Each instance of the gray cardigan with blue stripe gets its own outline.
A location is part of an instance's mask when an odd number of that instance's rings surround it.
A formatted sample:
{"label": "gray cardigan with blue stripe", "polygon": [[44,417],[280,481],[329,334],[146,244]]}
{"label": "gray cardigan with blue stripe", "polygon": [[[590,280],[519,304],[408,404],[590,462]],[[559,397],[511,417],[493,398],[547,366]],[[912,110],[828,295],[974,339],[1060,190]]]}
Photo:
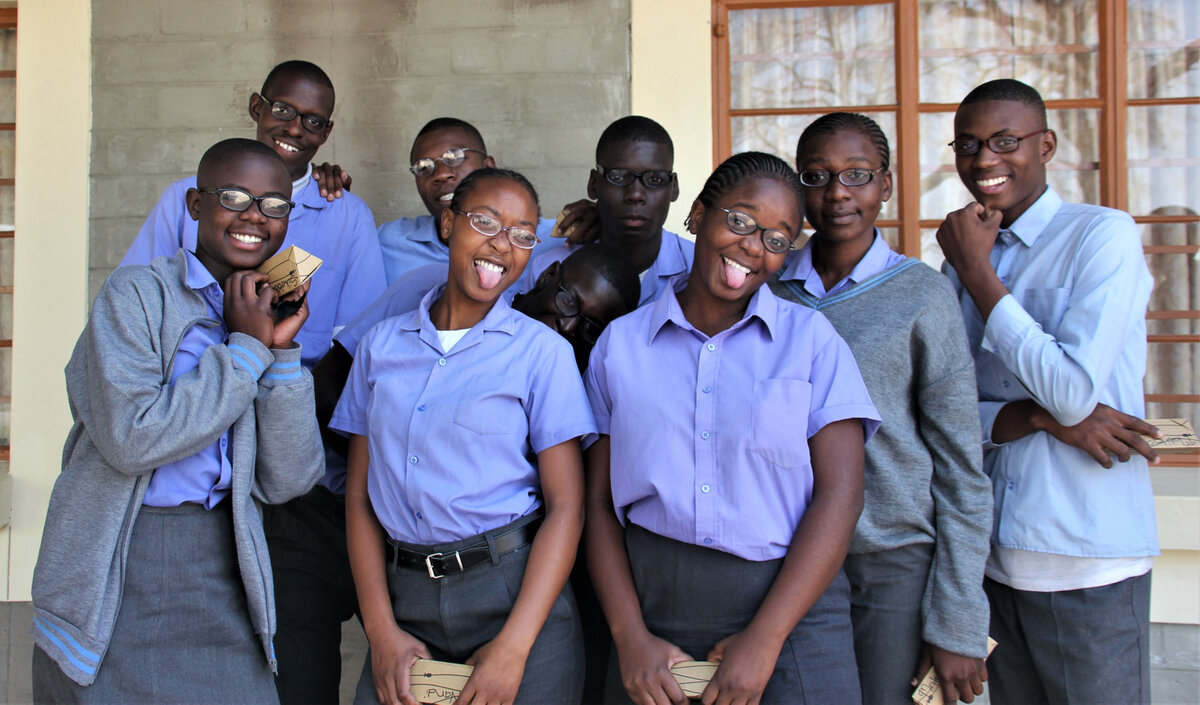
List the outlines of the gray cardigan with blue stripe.
{"label": "gray cardigan with blue stripe", "polygon": [[281,503],[307,492],[323,473],[324,457],[316,420],[311,374],[300,366],[301,349],[269,349],[253,337],[233,332],[226,344],[209,346],[195,370],[171,384],[171,368],[184,333],[194,325],[217,325],[201,296],[186,285],[186,255],[181,251],[171,258],[159,258],[149,265],[121,267],[110,276],[96,298],[90,318],[65,369],[68,395],[74,423],[65,443],[61,473],[53,488],[32,588],[35,643],[52,657],[70,678],[83,686],[93,682],[105,656],[121,600],[128,540],[154,469],[198,452],[230,428],[231,497],[237,557],[252,622],[271,667],[275,668],[272,640],[276,627],[271,569],[258,502]]}

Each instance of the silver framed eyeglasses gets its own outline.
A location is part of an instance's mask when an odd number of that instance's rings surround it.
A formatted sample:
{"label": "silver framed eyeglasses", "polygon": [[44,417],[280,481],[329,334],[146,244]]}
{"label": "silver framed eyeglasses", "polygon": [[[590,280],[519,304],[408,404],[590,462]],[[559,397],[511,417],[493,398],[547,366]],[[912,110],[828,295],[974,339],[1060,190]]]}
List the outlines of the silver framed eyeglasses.
{"label": "silver framed eyeglasses", "polygon": [[489,237],[493,237],[503,232],[513,246],[523,249],[532,249],[540,240],[535,233],[527,229],[516,226],[503,227],[498,219],[488,214],[467,212],[454,210],[456,214],[466,216],[470,225],[478,232]]}
{"label": "silver framed eyeglasses", "polygon": [[887,170],[887,165],[876,169],[854,168],[845,169],[839,172],[833,173],[827,170],[813,169],[808,169],[800,171],[799,175],[801,183],[806,187],[813,188],[819,188],[828,185],[834,176],[842,184],[849,187],[856,187],[863,186],[873,180],[876,174]]}
{"label": "silver framed eyeglasses", "polygon": [[422,158],[415,161],[408,170],[416,176],[424,179],[431,176],[435,173],[438,161],[450,168],[454,168],[462,164],[466,157],[467,152],[475,152],[486,157],[486,153],[477,149],[461,147],[455,147],[446,150],[441,157],[433,158]]}
{"label": "silver framed eyeglasses", "polygon": [[737,235],[748,236],[761,231],[761,240],[764,246],[769,252],[776,253],[785,252],[792,247],[793,239],[778,229],[769,229],[759,225],[750,215],[740,211],[717,207],[727,213],[727,227]]}
{"label": "silver framed eyeglasses", "polygon": [[286,218],[294,206],[294,202],[279,196],[254,196],[240,189],[228,188],[200,187],[197,191],[216,195],[221,206],[230,211],[241,212],[248,210],[253,203],[257,202],[259,210],[264,216],[272,218]]}

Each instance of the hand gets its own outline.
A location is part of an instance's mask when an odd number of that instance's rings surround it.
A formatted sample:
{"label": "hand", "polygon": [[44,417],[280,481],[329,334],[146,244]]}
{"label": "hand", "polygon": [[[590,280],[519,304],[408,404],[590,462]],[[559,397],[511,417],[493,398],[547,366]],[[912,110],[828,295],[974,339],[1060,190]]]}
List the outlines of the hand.
{"label": "hand", "polygon": [[1116,456],[1122,463],[1128,461],[1133,451],[1143,456],[1152,464],[1158,463],[1160,457],[1145,441],[1141,434],[1161,438],[1162,434],[1157,428],[1134,416],[1130,416],[1103,404],[1098,404],[1093,412],[1081,423],[1070,427],[1064,427],[1047,414],[1045,430],[1058,440],[1086,452],[1105,468],[1113,467],[1112,456]]}
{"label": "hand", "polygon": [[617,646],[622,682],[631,699],[638,705],[686,705],[687,698],[669,670],[675,663],[694,660],[676,646],[643,630],[639,635],[620,640]]}
{"label": "hand", "polygon": [[990,254],[998,234],[1002,217],[999,211],[991,211],[978,203],[972,203],[961,209],[950,213],[939,227],[936,234],[937,240],[947,260],[965,282],[973,274],[985,269],[991,273]]}
{"label": "hand", "polygon": [[779,658],[780,646],[767,639],[761,638],[748,631],[743,631],[726,638],[717,643],[707,658],[720,664],[712,679],[701,696],[701,702],[705,705],[758,704]]}
{"label": "hand", "polygon": [[292,315],[276,320],[271,348],[284,349],[293,347],[294,337],[299,331],[309,315],[309,307],[306,296],[311,284],[311,279],[299,287],[278,300],[278,302],[291,301],[301,301],[300,308]]}
{"label": "hand", "polygon": [[568,245],[572,246],[585,244],[597,241],[600,235],[600,227],[598,211],[594,202],[586,199],[582,199],[564,206],[565,215],[552,235],[556,237],[566,237]]}
{"label": "hand", "polygon": [[512,645],[501,643],[499,637],[479,648],[465,663],[476,667],[464,686],[457,701],[457,705],[488,705],[506,703],[512,703],[516,697],[524,672],[528,652]]}
{"label": "hand", "polygon": [[411,668],[418,659],[427,659],[431,658],[426,646],[421,642],[393,624],[383,634],[373,634],[369,639],[372,673],[377,696],[383,705],[419,705],[410,691]]}
{"label": "hand", "polygon": [[343,196],[343,190],[350,191],[352,179],[343,167],[326,162],[320,165],[313,165],[313,177],[318,183],[321,196],[331,202]]}
{"label": "hand", "polygon": [[228,333],[240,332],[255,338],[270,348],[273,342],[275,321],[270,309],[276,293],[266,284],[268,275],[250,270],[239,270],[230,274],[224,282],[224,316]]}
{"label": "hand", "polygon": [[945,703],[952,703],[958,700],[968,703],[973,702],[975,696],[982,694],[984,684],[988,679],[985,659],[973,658],[959,655],[927,643],[923,646],[921,659],[911,684],[915,688],[932,665],[941,683],[942,693]]}

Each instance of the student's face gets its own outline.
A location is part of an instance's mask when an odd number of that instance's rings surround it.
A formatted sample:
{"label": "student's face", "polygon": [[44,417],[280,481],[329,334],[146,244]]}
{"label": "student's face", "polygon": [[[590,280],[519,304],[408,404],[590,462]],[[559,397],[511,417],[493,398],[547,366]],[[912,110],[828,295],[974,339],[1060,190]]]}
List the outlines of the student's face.
{"label": "student's face", "polygon": [[[435,172],[427,177],[414,176],[417,190],[425,206],[436,222],[440,223],[443,210],[447,207],[458,184],[476,169],[496,166],[493,158],[482,153],[484,147],[467,131],[457,126],[432,131],[421,136],[415,141],[410,156],[410,165],[423,158],[433,159],[436,166]],[[465,152],[464,159],[458,166],[450,167],[440,160],[447,151],[455,148],[478,150]]]}
{"label": "student's face", "polygon": [[[219,283],[232,271],[255,269],[280,248],[287,231],[288,218],[269,218],[263,215],[256,201],[243,212],[232,211],[221,206],[217,195],[189,189],[186,198],[189,213],[198,223],[196,255]],[[244,154],[229,158],[196,183],[199,188],[235,188],[256,196],[291,197],[291,181],[285,169],[275,161],[264,156]]]}
{"label": "student's face", "polygon": [[698,283],[717,298],[734,301],[747,299],[782,266],[787,252],[773,253],[764,248],[760,231],[744,236],[732,232],[728,227],[727,214],[722,208],[739,211],[750,216],[762,227],[779,230],[794,241],[799,232],[802,220],[800,197],[791,187],[773,178],[758,177],[746,182],[719,197],[712,208],[707,208],[698,201],[694,202],[691,212],[691,230],[696,236],[695,258],[688,287]]}
{"label": "student's face", "polygon": [[882,158],[872,141],[860,130],[844,129],[818,137],[807,144],[797,160],[797,170],[825,170],[832,176],[826,185],[819,187],[804,187],[806,203],[805,214],[815,230],[814,237],[833,242],[861,242],[868,245],[873,240],[875,223],[883,204],[891,197],[892,183],[890,172],[876,173],[870,182],[860,186],[846,186],[839,181],[836,175],[845,169],[860,169],[873,170],[882,167]]}
{"label": "student's face", "polygon": [[[981,144],[979,153],[967,156],[956,155],[956,168],[963,183],[976,200],[989,209],[1001,211],[1004,226],[1009,225],[1040,197],[1046,187],[1046,164],[1054,155],[1056,148],[1056,136],[1051,130],[1022,140],[1015,151],[998,154],[985,144]],[[1019,101],[986,101],[960,107],[955,117],[955,139],[975,138],[982,141],[998,135],[1021,137],[1046,126],[1036,110]]]}
{"label": "student's face", "polygon": [[[304,115],[317,115],[329,122],[333,109],[333,95],[327,87],[302,77],[285,75],[273,82],[266,96],[255,93],[250,98],[249,111],[257,126],[257,139],[275,150],[283,159],[293,181],[303,176],[318,150],[328,137],[332,128],[331,122],[319,133],[310,132],[301,123]],[[272,102],[282,102],[293,108],[297,115],[286,122],[276,118],[272,111]]]}
{"label": "student's face", "polygon": [[[448,286],[454,286],[469,299],[481,302],[493,302],[522,274],[532,251],[516,247],[509,241],[506,231],[490,237],[479,232],[471,225],[467,216],[457,214],[447,207],[442,212],[441,235],[450,248]],[[485,214],[498,219],[503,227],[517,226],[536,232],[538,218],[536,203],[524,187],[506,178],[489,178],[479,183],[463,200],[463,212]]]}
{"label": "student's face", "polygon": [[[628,312],[617,290],[607,279],[586,263],[567,267],[556,261],[540,275],[534,289],[524,296],[515,308],[552,328],[571,344],[580,370],[584,370],[596,338],[613,319]],[[579,311],[577,315],[568,316],[573,308]]]}
{"label": "student's face", "polygon": [[[601,172],[594,169],[589,176],[587,192],[589,197],[595,199],[601,226],[600,241],[623,251],[659,236],[668,214],[670,205],[678,196],[678,182],[673,172],[668,186],[655,189],[646,187],[641,178],[636,178],[625,187],[611,184]],[[617,142],[607,145],[601,152],[599,166],[608,169],[628,169],[638,173],[650,170],[673,171],[672,153],[669,146],[650,142]]]}

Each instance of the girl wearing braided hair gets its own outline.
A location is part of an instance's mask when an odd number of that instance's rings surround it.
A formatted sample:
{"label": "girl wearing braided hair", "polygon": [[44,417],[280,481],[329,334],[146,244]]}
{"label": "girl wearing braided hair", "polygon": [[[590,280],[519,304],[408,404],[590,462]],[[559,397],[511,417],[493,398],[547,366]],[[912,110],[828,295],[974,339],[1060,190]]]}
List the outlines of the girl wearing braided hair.
{"label": "girl wearing braided hair", "polygon": [[946,700],[971,702],[982,689],[989,612],[982,584],[992,516],[991,488],[982,468],[975,373],[957,300],[947,279],[924,264],[891,251],[874,223],[892,189],[887,138],[874,121],[862,115],[840,112],[819,117],[800,135],[796,159],[813,236],[790,260],[770,286],[778,296],[822,312],[851,348],[884,425],[866,449],[864,510],[858,522],[845,566],[850,585],[856,656],[865,703],[888,705],[908,704],[916,681],[932,664],[940,675]]}
{"label": "girl wearing braided hair", "polygon": [[[711,659],[721,664],[702,697],[703,703],[859,703],[849,615],[849,587],[841,567],[862,503],[863,444],[879,423],[848,347],[819,313],[778,299],[764,284],[782,266],[803,222],[803,200],[797,175],[783,160],[759,152],[732,156],[717,168],[692,206],[686,226],[696,237],[695,260],[685,287],[611,323],[593,350],[585,381],[600,435],[589,449],[586,540],[590,570],[617,648],[622,683],[630,699],[642,705],[686,702],[668,667],[691,659]],[[610,702],[629,702],[625,697],[609,688]]]}

